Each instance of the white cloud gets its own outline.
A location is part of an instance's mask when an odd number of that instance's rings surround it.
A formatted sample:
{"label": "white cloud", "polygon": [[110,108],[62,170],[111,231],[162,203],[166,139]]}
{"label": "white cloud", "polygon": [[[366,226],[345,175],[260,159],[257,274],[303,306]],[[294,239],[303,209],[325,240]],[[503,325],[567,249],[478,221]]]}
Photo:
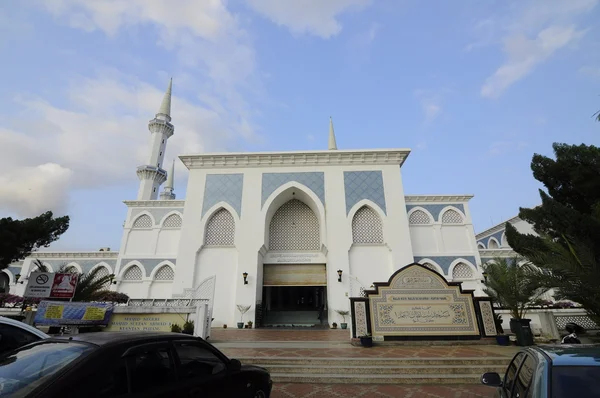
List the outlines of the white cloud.
{"label": "white cloud", "polygon": [[285,26],[295,35],[306,34],[310,34],[324,38],[329,38],[340,33],[343,28],[337,17],[347,11],[361,9],[369,5],[373,0],[287,0],[283,1],[279,0],[246,0],[247,4],[258,13],[269,19],[279,26]]}
{"label": "white cloud", "polygon": [[535,39],[528,39],[523,35],[519,35],[508,37],[504,44],[504,49],[507,59],[505,63],[500,67],[496,71],[493,75],[487,78],[481,90],[481,95],[490,98],[494,98],[498,97],[512,84],[529,74],[536,66],[544,61],[558,50],[578,40],[583,36],[585,32],[581,30],[577,30],[573,25],[569,27],[552,27],[542,30]]}
{"label": "white cloud", "polygon": [[[532,0],[511,4],[509,15],[497,18],[489,18],[481,20],[476,27],[476,32],[486,31],[485,39],[467,47],[470,50],[479,46],[499,42],[503,44],[503,50],[506,59],[503,63],[491,76],[487,78],[481,89],[481,96],[489,98],[495,98],[499,96],[509,87],[532,72],[537,66],[545,61],[558,51],[578,41],[586,33],[585,29],[578,26],[577,21],[579,17],[588,13],[597,5],[599,0],[544,0],[543,2]],[[502,38],[495,38],[496,31],[501,32]]]}
{"label": "white cloud", "polygon": [[425,116],[425,123],[430,124],[439,116],[443,109],[441,104],[444,96],[452,91],[446,88],[442,89],[436,90],[430,90],[418,89],[414,91],[414,93],[421,105],[422,110]]}

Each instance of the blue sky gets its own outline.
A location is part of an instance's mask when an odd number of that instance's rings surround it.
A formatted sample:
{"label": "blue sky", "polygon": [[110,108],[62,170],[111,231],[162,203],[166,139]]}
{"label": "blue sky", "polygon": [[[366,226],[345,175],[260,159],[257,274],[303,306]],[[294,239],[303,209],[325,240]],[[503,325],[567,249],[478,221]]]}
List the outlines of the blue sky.
{"label": "blue sky", "polygon": [[[329,118],[333,116],[339,149],[386,148],[412,148],[412,152],[402,169],[406,194],[475,194],[471,207],[476,232],[516,215],[519,206],[537,205],[539,184],[532,178],[529,166],[533,153],[551,154],[552,142],[600,144],[600,125],[590,117],[600,106],[600,8],[598,0],[464,0],[460,1],[374,0],[216,0],[206,1],[184,0],[43,0],[0,3],[0,50],[3,54],[3,85],[0,95],[0,216],[27,217],[49,210],[72,216],[70,230],[50,248],[54,250],[95,250],[104,246],[119,248],[126,208],[122,200],[135,199],[138,183],[134,168],[144,163],[150,141],[146,122],[154,116],[170,76],[174,77],[172,117],[176,129],[167,149],[166,159],[189,152],[326,149]],[[176,194],[185,198],[186,169],[179,163],[176,170]]]}

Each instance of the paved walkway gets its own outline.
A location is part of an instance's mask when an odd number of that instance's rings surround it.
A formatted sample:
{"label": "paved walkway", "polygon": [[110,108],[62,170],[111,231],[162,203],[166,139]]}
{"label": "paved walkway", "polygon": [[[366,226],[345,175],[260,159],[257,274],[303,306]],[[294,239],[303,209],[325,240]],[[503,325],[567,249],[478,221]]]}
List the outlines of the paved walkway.
{"label": "paved walkway", "polygon": [[362,397],[367,398],[474,398],[489,398],[494,397],[494,389],[489,387],[473,385],[455,386],[428,386],[424,385],[416,386],[386,385],[362,385],[340,384],[329,385],[321,384],[275,384],[271,398],[327,398],[331,397],[342,398]]}
{"label": "paved walkway", "polygon": [[235,329],[229,328],[225,329],[219,328],[212,328],[209,341],[212,343],[226,341],[315,341],[348,342],[350,339],[350,330],[334,329],[310,329],[306,330],[290,329]]}

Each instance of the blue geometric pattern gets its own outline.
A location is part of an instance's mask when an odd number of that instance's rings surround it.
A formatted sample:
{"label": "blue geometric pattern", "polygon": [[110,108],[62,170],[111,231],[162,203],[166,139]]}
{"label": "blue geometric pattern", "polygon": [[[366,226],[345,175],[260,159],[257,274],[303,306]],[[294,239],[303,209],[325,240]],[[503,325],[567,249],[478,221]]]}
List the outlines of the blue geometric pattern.
{"label": "blue geometric pattern", "polygon": [[317,195],[323,204],[325,203],[324,190],[324,172],[295,172],[293,173],[263,173],[262,178],[262,198],[261,207],[265,203],[268,198],[276,189],[285,184],[292,181],[297,182],[307,187]]}
{"label": "blue geometric pattern", "polygon": [[502,234],[504,233],[504,229],[501,230],[495,233],[477,241],[477,243],[482,243],[486,248],[487,250],[489,247],[489,240],[492,236],[493,237],[498,241],[499,246],[502,246]]}
{"label": "blue geometric pattern", "polygon": [[418,263],[422,260],[427,258],[435,262],[442,268],[445,275],[448,275],[449,268],[452,262],[458,259],[462,259],[468,261],[476,267],[476,261],[474,256],[458,256],[460,257],[454,256],[421,256],[419,257],[414,257],[414,261]]}
{"label": "blue geometric pattern", "polygon": [[385,214],[386,212],[386,206],[382,173],[382,171],[351,171],[349,172],[344,172],[345,197],[346,203],[346,210],[348,215],[350,210],[355,204],[364,199],[370,200],[379,206]]}
{"label": "blue geometric pattern", "polygon": [[416,207],[424,208],[431,213],[435,221],[440,221],[439,218],[440,212],[445,208],[449,206],[453,206],[461,211],[464,217],[465,212],[463,204],[425,204],[421,205],[409,204],[405,206],[407,212]]}
{"label": "blue geometric pattern", "polygon": [[235,209],[239,217],[241,217],[241,206],[244,174],[208,174],[206,177],[206,182],[203,203],[202,216],[204,216],[209,209],[216,204],[222,201],[226,202]]}

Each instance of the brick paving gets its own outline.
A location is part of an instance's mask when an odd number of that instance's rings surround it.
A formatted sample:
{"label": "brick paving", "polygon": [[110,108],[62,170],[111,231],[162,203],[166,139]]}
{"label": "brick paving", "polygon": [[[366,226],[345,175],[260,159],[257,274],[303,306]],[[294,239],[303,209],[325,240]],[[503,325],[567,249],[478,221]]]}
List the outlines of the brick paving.
{"label": "brick paving", "polygon": [[382,385],[322,384],[279,384],[275,383],[271,398],[327,398],[331,397],[344,398],[362,397],[367,398],[473,398],[489,398],[494,397],[494,389],[489,387],[474,385],[459,385],[455,386],[425,385],[413,386],[391,385]]}

